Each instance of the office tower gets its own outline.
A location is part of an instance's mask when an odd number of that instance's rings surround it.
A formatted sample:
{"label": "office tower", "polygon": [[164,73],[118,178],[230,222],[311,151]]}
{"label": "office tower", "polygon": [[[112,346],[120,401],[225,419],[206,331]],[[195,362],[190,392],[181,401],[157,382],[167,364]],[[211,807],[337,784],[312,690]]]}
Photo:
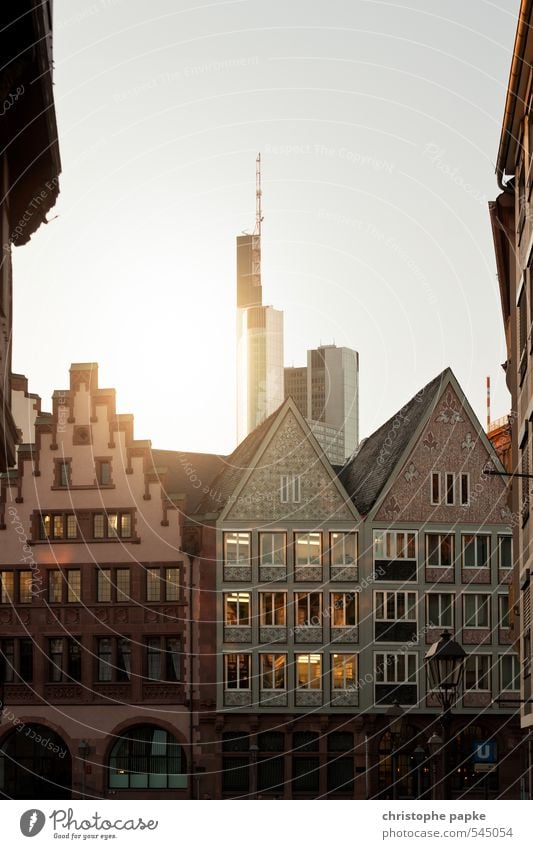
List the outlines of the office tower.
{"label": "office tower", "polygon": [[359,365],[358,353],[350,348],[337,346],[333,344],[307,350],[307,367],[296,367],[286,368],[284,374],[284,395],[293,397],[300,411],[307,419],[312,431],[333,464],[340,465],[354,453],[359,444],[359,413],[358,409]]}
{"label": "office tower", "polygon": [[256,226],[253,234],[245,234],[237,237],[237,436],[239,443],[283,402],[283,312],[262,304],[261,257],[261,185],[260,154],[256,161]]}

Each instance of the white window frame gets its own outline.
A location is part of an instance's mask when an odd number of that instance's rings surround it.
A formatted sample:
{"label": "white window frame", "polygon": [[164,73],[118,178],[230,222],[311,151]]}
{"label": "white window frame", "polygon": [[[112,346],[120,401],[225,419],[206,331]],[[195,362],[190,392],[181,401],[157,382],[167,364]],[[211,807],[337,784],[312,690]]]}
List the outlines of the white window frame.
{"label": "white window frame", "polygon": [[[259,531],[259,566],[286,566],[287,562],[287,531],[279,531],[274,530],[270,531]],[[263,541],[266,537],[271,536],[275,537],[276,535],[283,536],[283,562],[279,564],[274,564],[263,561]],[[273,550],[279,550],[278,548]]]}
{"label": "white window frame", "polygon": [[[323,688],[323,682],[322,678],[323,674],[323,656],[321,653],[311,652],[302,652],[296,654],[295,658],[296,680],[296,689],[301,690],[311,690],[321,692]],[[307,663],[308,681],[304,684],[299,684],[299,677],[298,673],[300,658],[307,658]],[[310,659],[315,658],[314,662],[319,664],[319,674],[318,678],[312,679],[310,673],[313,661]],[[314,681],[317,680],[319,685],[318,687],[312,685],[312,681]]]}
{"label": "white window frame", "polygon": [[[409,684],[418,686],[419,654],[416,652],[385,651],[383,652],[374,652],[374,680],[376,685],[385,684]],[[405,673],[403,678],[398,678],[398,659],[401,657],[405,658]],[[414,666],[414,680],[409,680],[412,674],[409,670],[409,666]],[[380,670],[382,670],[383,680],[379,680]],[[393,658],[392,664],[388,662],[386,658]],[[379,658],[383,658],[383,662],[379,662]]]}
{"label": "white window frame", "polygon": [[[418,595],[417,591],[405,590],[374,590],[374,611],[375,621],[384,622],[417,622]],[[405,614],[402,618],[398,616],[398,602],[399,596],[403,596]],[[393,618],[389,618],[387,614],[389,596],[393,596],[394,614]],[[383,600],[381,605],[383,612],[383,616],[378,616],[378,596],[383,596]],[[414,607],[409,607],[408,599],[409,595],[414,596]],[[409,617],[409,613],[414,614]]]}
{"label": "white window frame", "polygon": [[[252,617],[252,594],[248,591],[230,590],[224,593],[224,621],[225,627],[251,627]],[[227,605],[230,600],[234,600],[230,597],[234,597],[236,608],[236,623],[229,623],[227,619]],[[243,602],[244,604],[247,597],[248,604],[248,622],[240,623],[240,612],[241,596],[243,596]]]}
{"label": "white window frame", "polygon": [[[251,688],[252,668],[252,655],[248,652],[228,652],[223,655],[224,659],[224,686],[225,690],[235,690],[249,692]],[[248,658],[248,686],[244,687],[240,686],[240,665],[239,660],[237,660],[237,687],[228,687],[228,661],[230,656],[234,655],[238,658],[242,656]]]}
{"label": "white window frame", "polygon": [[[441,473],[437,471],[432,471],[430,475],[430,503],[435,506],[440,505],[442,497],[441,488]],[[437,484],[437,497],[435,501],[434,493],[434,484],[436,478]]]}
{"label": "white window frame", "polygon": [[[453,569],[455,562],[455,536],[453,532],[427,531],[425,534],[425,564],[426,568],[432,568]],[[442,539],[450,536],[452,541],[451,564],[442,564]],[[439,537],[438,550],[438,557],[439,563],[437,564],[429,562],[429,537]]]}
{"label": "white window frame", "polygon": [[[331,682],[331,687],[332,693],[336,693],[353,690],[357,687],[358,666],[359,660],[357,652],[336,652],[330,654]],[[343,686],[341,687],[335,686],[335,658],[339,657],[343,659],[342,670]],[[346,683],[346,658],[353,658],[354,668],[354,683]]]}
{"label": "white window frame", "polygon": [[[491,534],[461,533],[461,540],[462,566],[465,569],[486,569],[490,570],[491,562]],[[466,542],[467,538],[474,538],[475,542],[474,552],[475,554],[475,564],[472,566],[466,566]],[[483,537],[487,540],[487,563],[480,565],[478,562],[478,552],[477,539]]]}
{"label": "white window frame", "polygon": [[[521,669],[520,658],[516,653],[506,652],[498,656],[498,670],[499,692],[520,692],[520,677]],[[516,674],[513,679],[519,685],[515,687],[505,687],[503,680],[503,663],[504,659],[514,661],[516,672]]]}
{"label": "white window frame", "polygon": [[[224,530],[222,542],[223,548],[223,559],[224,565],[230,565],[234,566],[243,565],[248,565],[251,563],[252,555],[252,537],[251,532],[247,531]],[[226,538],[231,535],[235,535],[237,552],[235,560],[230,560],[226,558]],[[240,550],[240,538],[248,537],[248,544],[247,548],[248,554],[246,558],[241,559]]]}
{"label": "white window frame", "polygon": [[[464,592],[463,595],[462,611],[463,619],[463,628],[478,629],[490,629],[491,625],[491,597],[490,593],[476,592]],[[488,613],[488,623],[485,625],[478,624],[480,609],[481,605],[477,604],[476,609],[475,624],[467,624],[466,607],[466,603],[467,597],[473,597],[480,598],[482,597],[488,601],[487,605]]]}
{"label": "white window frame", "polygon": [[506,630],[510,627],[510,620],[508,625],[503,625],[502,623],[503,617],[501,608],[503,600],[507,601],[507,617],[509,620],[511,609],[509,595],[508,593],[498,593],[497,597],[498,605],[498,628]]}
{"label": "white window frame", "polygon": [[[287,653],[281,652],[260,652],[259,657],[260,685],[261,692],[275,692],[279,693],[287,691],[287,676],[288,660]],[[274,686],[266,688],[263,685],[265,672],[264,667],[264,659],[269,656],[276,658],[282,657],[284,659],[283,668],[284,683],[283,687],[276,687]],[[272,684],[275,684],[275,669],[274,665],[269,673],[272,677]]]}
{"label": "white window frame", "polygon": [[[462,472],[458,474],[459,479],[458,483],[459,487],[459,502],[461,506],[466,507],[470,506],[470,497],[471,493],[470,486],[470,474],[467,472]],[[463,500],[463,483],[466,479],[466,484],[467,496],[466,500]]]}
{"label": "white window frame", "polygon": [[[443,592],[430,592],[426,593],[426,622],[428,627],[443,628],[448,628],[454,630],[455,626],[455,593],[442,591]],[[446,609],[451,609],[451,623],[443,624],[441,620],[443,612],[442,596],[451,596],[451,604]],[[433,623],[430,621],[429,600],[434,597],[439,599],[438,605],[439,609],[438,623]]]}
{"label": "white window frame", "polygon": [[[499,534],[497,538],[498,560],[498,570],[507,570],[513,568],[513,539],[512,535],[508,534]],[[509,540],[511,545],[511,567],[502,566],[502,544],[501,546],[503,540]]]}
{"label": "white window frame", "polygon": [[[302,590],[294,592],[294,606],[295,628],[318,627],[322,627],[323,611],[324,610],[323,603],[323,593],[318,590]],[[313,593],[320,597],[320,603],[319,616],[320,620],[319,624],[298,624],[298,612],[300,600],[300,597],[307,596],[306,600],[307,614],[306,619],[310,621],[311,617],[310,612],[311,606],[310,597]]]}
{"label": "white window frame", "polygon": [[[492,655],[488,653],[480,653],[472,653],[468,654],[465,661],[464,680],[464,693],[481,692],[492,692]],[[466,678],[466,668],[469,662],[473,661],[476,668],[475,674],[476,680],[476,686],[467,689]],[[488,666],[486,673],[483,670],[480,675],[479,666],[479,662],[482,658],[483,662],[487,658]],[[479,687],[478,684],[481,677],[487,675],[489,686],[487,687]]]}
{"label": "white window frame", "polygon": [[[323,545],[322,532],[318,531],[306,531],[294,531],[293,535],[294,557],[294,564],[295,568],[304,568],[307,566],[312,566],[321,567],[323,563]],[[319,544],[319,563],[313,563],[309,560],[309,556],[311,549],[311,545],[308,541],[307,547],[308,551],[308,560],[304,563],[299,563],[297,554],[298,538],[306,536],[310,537],[314,535],[318,536]]]}
{"label": "white window frame", "polygon": [[[418,534],[416,530],[402,530],[394,531],[383,529],[375,528],[373,532],[373,541],[374,563],[378,560],[400,560],[417,561],[418,557]],[[408,551],[409,543],[409,537],[414,538],[415,552],[414,557],[406,557],[404,552]],[[405,537],[401,546],[401,554],[397,555],[398,549],[398,537]],[[391,542],[390,550],[395,552],[390,556],[386,553],[389,548],[389,539]],[[378,551],[381,546],[383,555],[378,557]]]}
{"label": "white window frame", "polygon": [[[260,627],[270,628],[271,627],[286,627],[287,621],[287,592],[278,590],[259,591],[259,603],[260,623]],[[280,625],[274,622],[267,622],[265,621],[267,614],[274,618],[275,612],[274,604],[269,614],[265,609],[265,596],[273,596],[282,595],[284,598],[283,610],[284,616],[283,615],[284,622]],[[282,608],[275,608],[278,610]]]}
{"label": "white window frame", "polygon": [[[359,553],[358,540],[358,533],[353,531],[337,530],[329,531],[329,543],[330,565],[336,567],[357,566]],[[336,541],[334,546],[333,539],[334,534],[342,536],[342,549],[343,559],[342,563],[335,563],[333,560],[333,553],[339,541]],[[355,558],[353,562],[346,561],[346,536],[353,538],[355,551]]]}
{"label": "white window frame", "polygon": [[281,503],[290,503],[297,504],[301,503],[301,475],[294,472],[290,472],[280,475],[280,499]]}
{"label": "white window frame", "polygon": [[[332,628],[352,628],[358,626],[359,616],[359,593],[351,590],[341,590],[337,591],[333,590],[330,593],[330,603],[331,625]],[[346,601],[346,596],[352,596],[354,600],[354,608],[355,622],[352,624],[346,622],[346,610],[347,606]],[[342,611],[343,624],[341,625],[335,623],[335,613],[340,610]],[[338,606],[333,600],[334,595],[342,596],[342,603]]]}

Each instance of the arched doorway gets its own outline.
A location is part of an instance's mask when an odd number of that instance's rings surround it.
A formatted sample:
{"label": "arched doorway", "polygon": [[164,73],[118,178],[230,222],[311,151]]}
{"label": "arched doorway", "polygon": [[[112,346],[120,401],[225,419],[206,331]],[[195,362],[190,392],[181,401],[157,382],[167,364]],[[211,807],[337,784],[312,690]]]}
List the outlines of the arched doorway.
{"label": "arched doorway", "polygon": [[38,724],[27,724],[22,723],[6,738],[0,749],[0,797],[14,799],[71,799],[72,777],[72,766],[71,755],[65,742],[58,734],[46,727]]}
{"label": "arched doorway", "polygon": [[[389,731],[385,732],[380,741],[379,748],[379,766],[378,775],[379,787],[378,798],[389,799],[410,799],[427,798],[430,784],[427,744],[423,735],[413,726],[404,724],[398,738],[394,739]],[[424,751],[424,758],[418,762],[415,751],[420,746]]]}
{"label": "arched doorway", "polygon": [[187,789],[187,770],[185,753],[182,747],[171,733],[155,725],[139,725],[121,732],[111,749],[108,764],[108,786],[110,790],[154,790]]}

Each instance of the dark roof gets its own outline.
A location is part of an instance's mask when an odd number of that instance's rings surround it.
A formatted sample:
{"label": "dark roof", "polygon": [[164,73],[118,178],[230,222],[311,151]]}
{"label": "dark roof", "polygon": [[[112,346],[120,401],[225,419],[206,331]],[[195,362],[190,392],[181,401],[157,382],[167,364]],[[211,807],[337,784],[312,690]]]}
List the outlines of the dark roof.
{"label": "dark roof", "polygon": [[165,487],[165,491],[168,495],[181,493],[186,495],[185,512],[189,516],[195,513],[199,502],[209,490],[211,482],[220,470],[226,458],[221,455],[214,454],[153,449],[151,453],[152,463],[161,476],[163,468],[167,468]]}
{"label": "dark roof", "polygon": [[361,442],[359,449],[343,468],[339,475],[340,480],[357,509],[362,515],[366,515],[373,507],[415,432],[423,419],[427,417],[440,395],[443,384],[449,373],[447,368],[414,396],[411,400],[369,437]]}
{"label": "dark roof", "polygon": [[228,457],[221,458],[222,466],[219,472],[212,481],[208,491],[198,506],[197,513],[216,513],[222,510],[228,499],[232,495],[243,475],[249,468],[254,457],[275,418],[279,414],[282,404],[247,436]]}

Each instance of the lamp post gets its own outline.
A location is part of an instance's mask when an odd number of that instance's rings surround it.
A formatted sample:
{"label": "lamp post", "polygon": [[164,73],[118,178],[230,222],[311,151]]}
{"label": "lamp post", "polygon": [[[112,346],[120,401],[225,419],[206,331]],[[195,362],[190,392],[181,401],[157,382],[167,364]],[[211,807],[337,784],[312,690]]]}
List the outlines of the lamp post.
{"label": "lamp post", "polygon": [[[451,709],[457,698],[462,681],[466,654],[462,646],[453,640],[449,631],[445,630],[438,641],[432,644],[427,653],[425,659],[430,689],[435,692],[442,708],[441,723],[443,731],[443,738],[440,742],[443,756],[443,781],[444,799],[448,798],[447,789],[448,785],[447,752],[449,737],[449,730],[451,719]],[[435,754],[438,749],[434,740]],[[434,734],[432,739],[439,736]]]}
{"label": "lamp post", "polygon": [[422,788],[421,779],[421,767],[425,759],[425,752],[422,746],[420,744],[414,749],[413,756],[416,768],[417,782],[417,793],[416,795],[417,799],[421,799],[421,792]]}
{"label": "lamp post", "polygon": [[436,757],[438,753],[442,751],[443,741],[441,737],[434,731],[428,742],[428,746],[431,754],[431,772],[432,794],[432,799],[437,800],[437,780]]}
{"label": "lamp post", "polygon": [[400,737],[403,717],[403,711],[398,701],[395,700],[392,706],[386,711],[386,715],[389,721],[389,731],[391,738],[391,762],[392,784],[392,797],[394,801],[397,796],[396,769],[397,767],[397,743]]}
{"label": "lamp post", "polygon": [[85,796],[85,781],[86,759],[88,757],[90,750],[90,745],[85,739],[81,739],[78,745],[78,754],[82,762],[81,765],[82,772],[81,785],[81,793],[83,799]]}

